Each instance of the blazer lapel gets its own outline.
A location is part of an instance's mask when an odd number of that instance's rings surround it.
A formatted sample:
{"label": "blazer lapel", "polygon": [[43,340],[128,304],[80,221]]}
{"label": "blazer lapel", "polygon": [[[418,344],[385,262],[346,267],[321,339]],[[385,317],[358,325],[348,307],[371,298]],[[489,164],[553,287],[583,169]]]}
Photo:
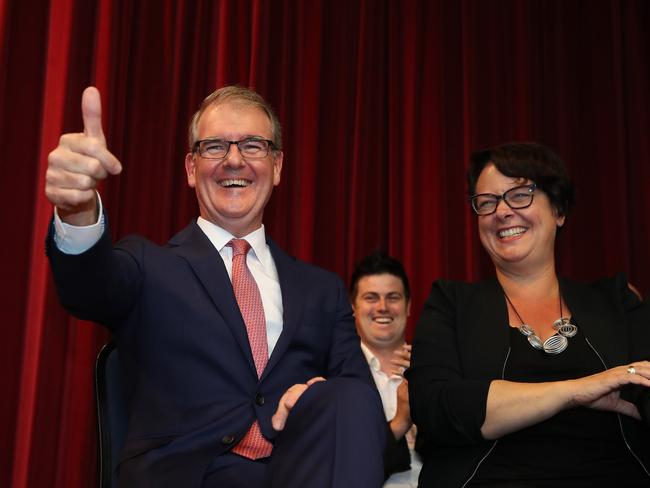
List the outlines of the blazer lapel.
{"label": "blazer lapel", "polygon": [[301,292],[304,288],[301,279],[300,270],[295,268],[297,268],[295,259],[289,256],[276,245],[270,238],[267,238],[267,242],[271,251],[278,274],[281,291],[283,311],[283,327],[279,338],[275,346],[260,380],[262,380],[266,377],[286,351],[299,323],[303,308],[303,302],[300,298]]}
{"label": "blazer lapel", "polygon": [[195,222],[192,222],[187,228],[175,236],[169,241],[169,246],[173,248],[177,254],[188,262],[196,276],[205,289],[225,323],[230,329],[244,356],[247,360],[253,373],[256,371],[244,322],[236,301],[231,282],[221,256]]}
{"label": "blazer lapel", "polygon": [[464,310],[465,319],[458,320],[464,326],[461,332],[460,343],[466,343],[467,347],[464,352],[463,363],[467,368],[472,377],[483,378],[501,378],[503,365],[507,355],[509,344],[508,314],[503,292],[497,280],[494,278],[477,283],[472,288],[472,293]]}
{"label": "blazer lapel", "polygon": [[562,279],[560,279],[561,292],[579,329],[589,341],[606,363],[607,369],[627,362],[627,344],[625,324],[621,323],[621,316],[617,312],[618,308],[608,301],[610,297],[597,293],[595,288],[589,285],[576,283]]}

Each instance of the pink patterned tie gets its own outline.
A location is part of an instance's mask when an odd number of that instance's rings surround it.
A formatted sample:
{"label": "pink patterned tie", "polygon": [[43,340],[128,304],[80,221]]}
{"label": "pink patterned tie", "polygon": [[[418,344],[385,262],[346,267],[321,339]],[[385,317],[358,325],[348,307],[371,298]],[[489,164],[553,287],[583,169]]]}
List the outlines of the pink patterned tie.
{"label": "pink patterned tie", "polygon": [[[233,239],[227,244],[233,248],[232,267],[232,283],[235,296],[244,321],[258,377],[262,374],[268,360],[268,348],[266,330],[266,323],[263,306],[259,289],[246,263],[247,254],[250,249],[250,244],[244,239]],[[273,445],[263,437],[257,419],[242,439],[231,451],[235,453],[250,459],[257,459],[270,456]]]}

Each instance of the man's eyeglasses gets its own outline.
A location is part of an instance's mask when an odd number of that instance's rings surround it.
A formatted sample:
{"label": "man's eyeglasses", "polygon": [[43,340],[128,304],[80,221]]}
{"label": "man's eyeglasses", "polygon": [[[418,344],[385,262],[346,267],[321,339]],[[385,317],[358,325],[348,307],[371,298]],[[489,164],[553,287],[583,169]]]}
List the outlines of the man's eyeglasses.
{"label": "man's eyeglasses", "polygon": [[231,145],[236,145],[242,157],[253,159],[266,157],[271,149],[274,145],[272,141],[255,137],[251,137],[237,141],[229,141],[218,139],[207,139],[198,141],[194,144],[193,151],[194,153],[198,152],[201,157],[205,159],[212,159],[217,160],[225,158],[230,150]]}
{"label": "man's eyeglasses", "polygon": [[532,204],[534,193],[537,187],[533,182],[532,184],[519,186],[509,189],[501,195],[497,195],[489,193],[483,193],[474,195],[470,197],[471,204],[473,209],[477,215],[488,215],[495,212],[501,199],[512,209],[520,209],[528,207]]}

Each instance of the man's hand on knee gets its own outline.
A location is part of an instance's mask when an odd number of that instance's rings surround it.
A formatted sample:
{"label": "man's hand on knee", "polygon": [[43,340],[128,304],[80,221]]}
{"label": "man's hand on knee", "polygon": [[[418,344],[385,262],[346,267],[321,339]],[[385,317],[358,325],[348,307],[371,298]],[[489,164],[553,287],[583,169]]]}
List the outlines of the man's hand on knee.
{"label": "man's hand on knee", "polygon": [[290,387],[281,397],[276,411],[272,418],[272,422],[273,428],[277,431],[283,430],[290,411],[305,391],[312,385],[317,382],[326,381],[324,377],[315,377],[302,384],[296,384]]}

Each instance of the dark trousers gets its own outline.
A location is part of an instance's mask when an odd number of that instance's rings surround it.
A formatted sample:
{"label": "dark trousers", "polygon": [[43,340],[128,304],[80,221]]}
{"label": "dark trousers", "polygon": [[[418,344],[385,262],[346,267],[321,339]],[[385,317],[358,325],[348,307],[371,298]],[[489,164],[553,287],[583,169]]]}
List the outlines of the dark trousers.
{"label": "dark trousers", "polygon": [[217,457],[211,464],[203,483],[204,488],[376,488],[383,484],[383,454],[386,437],[385,419],[379,396],[374,388],[357,380],[342,378],[335,378],[327,381],[314,384],[303,394],[290,413],[284,429],[275,440],[272,457],[255,462],[231,453]]}

